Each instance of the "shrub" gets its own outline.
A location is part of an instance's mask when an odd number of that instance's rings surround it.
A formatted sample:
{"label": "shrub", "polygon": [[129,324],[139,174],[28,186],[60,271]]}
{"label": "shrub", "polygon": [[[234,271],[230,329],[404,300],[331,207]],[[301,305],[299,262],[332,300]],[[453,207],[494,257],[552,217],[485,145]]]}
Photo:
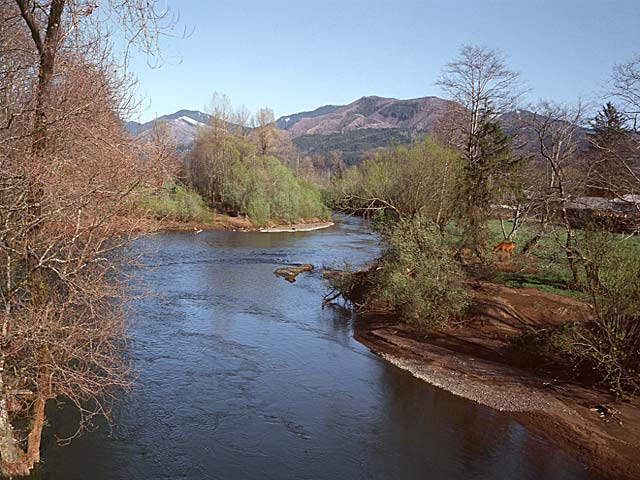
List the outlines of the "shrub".
{"label": "shrub", "polygon": [[621,240],[607,232],[586,232],[582,240],[583,252],[591,273],[586,288],[591,296],[594,307],[594,319],[589,322],[574,322],[530,332],[517,340],[515,345],[517,349],[545,359],[557,365],[571,365],[583,375],[606,386],[617,396],[624,397],[640,391],[640,259],[637,243]]}
{"label": "shrub", "polygon": [[288,167],[276,157],[257,154],[255,148],[244,136],[227,133],[221,136],[216,136],[216,130],[203,129],[196,140],[194,147],[189,157],[190,169],[189,179],[194,188],[206,198],[210,204],[224,212],[247,214],[255,225],[264,225],[270,222],[297,222],[300,218],[319,217],[329,217],[330,210],[323,204],[319,190],[315,185],[296,178]]}
{"label": "shrub", "polygon": [[435,224],[420,215],[411,220],[401,221],[383,231],[383,237],[388,246],[382,257],[378,270],[375,291],[376,295],[396,310],[406,316],[407,321],[418,325],[443,324],[461,319],[470,303],[470,296],[464,284],[464,275],[459,265],[454,259],[450,249]]}
{"label": "shrub", "polygon": [[138,206],[147,212],[147,214],[159,219],[166,219],[184,222],[189,221],[195,221],[204,223],[215,222],[215,217],[214,212],[208,207],[200,195],[181,186],[165,186],[157,192],[148,192],[142,195],[138,202]]}
{"label": "shrub", "polygon": [[580,357],[588,359],[594,363],[594,368],[605,382],[615,394],[622,397],[640,391],[640,253],[636,244],[626,241],[611,242],[609,238],[600,236],[591,241],[598,246],[604,241],[608,242],[609,248],[604,252],[597,248],[601,256],[597,260],[597,265],[593,267],[596,279],[589,284],[595,308],[595,320],[586,333],[582,335],[578,344]]}

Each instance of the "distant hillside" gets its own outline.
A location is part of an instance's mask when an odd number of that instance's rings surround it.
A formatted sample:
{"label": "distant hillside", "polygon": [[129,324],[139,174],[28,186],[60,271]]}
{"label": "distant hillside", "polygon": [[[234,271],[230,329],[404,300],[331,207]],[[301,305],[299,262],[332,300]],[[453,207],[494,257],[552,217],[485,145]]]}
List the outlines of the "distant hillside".
{"label": "distant hillside", "polygon": [[279,129],[286,130],[291,126],[303,119],[308,118],[313,118],[321,116],[332,113],[343,106],[327,105],[318,108],[312,111],[298,113],[286,116],[281,117],[276,121],[276,125]]}
{"label": "distant hillside", "polygon": [[[276,122],[276,126],[288,134],[302,155],[318,154],[327,158],[337,151],[346,164],[358,164],[370,151],[394,144],[406,144],[429,132],[450,107],[453,102],[433,96],[406,100],[370,96],[361,98],[347,105],[326,105],[312,111],[296,113],[281,117]],[[190,110],[181,110],[146,123],[129,122],[125,125],[131,134],[142,139],[151,134],[154,121],[164,121],[175,138],[179,149],[184,150],[190,148],[199,127],[208,123],[211,116],[201,112]],[[519,134],[514,143],[530,153],[537,153],[535,133],[529,128],[520,128],[532,120],[532,113],[525,110],[517,110],[503,115],[500,120],[506,132],[511,135]],[[587,147],[586,128],[577,133],[582,149]]]}
{"label": "distant hillside", "polygon": [[310,155],[319,154],[327,158],[335,151],[339,153],[343,161],[348,165],[353,165],[359,163],[365,154],[375,149],[388,147],[395,144],[409,144],[418,134],[405,129],[361,129],[349,131],[342,133],[335,133],[323,135],[303,135],[293,139],[294,144],[302,153]]}
{"label": "distant hillside", "polygon": [[342,106],[326,106],[311,112],[307,112],[281,117],[276,124],[290,133],[293,138],[305,135],[318,135],[339,134],[361,129],[400,129],[410,131],[428,131],[442,114],[446,112],[449,101],[434,97],[427,97],[405,100],[371,96],[363,97],[348,105]]}
{"label": "distant hillside", "polygon": [[199,111],[187,110],[180,110],[172,114],[162,116],[156,119],[142,124],[134,121],[127,122],[124,127],[130,132],[132,136],[143,139],[151,134],[153,126],[157,122],[165,122],[176,141],[178,148],[183,149],[189,146],[195,138],[198,127],[208,124],[210,116]]}

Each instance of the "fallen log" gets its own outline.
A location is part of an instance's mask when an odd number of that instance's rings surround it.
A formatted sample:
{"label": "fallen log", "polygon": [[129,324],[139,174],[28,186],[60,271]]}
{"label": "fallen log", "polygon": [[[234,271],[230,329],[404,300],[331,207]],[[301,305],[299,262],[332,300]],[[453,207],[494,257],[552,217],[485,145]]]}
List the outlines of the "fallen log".
{"label": "fallen log", "polygon": [[304,264],[299,266],[292,266],[279,268],[274,271],[274,274],[279,277],[282,277],[290,283],[294,283],[296,281],[296,277],[301,273],[305,271],[312,271],[314,268],[314,266],[310,264]]}

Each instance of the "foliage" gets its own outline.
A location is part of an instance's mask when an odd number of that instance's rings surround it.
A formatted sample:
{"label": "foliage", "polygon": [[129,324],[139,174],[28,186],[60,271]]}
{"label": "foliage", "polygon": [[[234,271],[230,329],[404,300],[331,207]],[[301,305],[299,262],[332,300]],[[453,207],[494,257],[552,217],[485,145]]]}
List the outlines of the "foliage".
{"label": "foliage", "polygon": [[174,186],[165,185],[162,188],[152,192],[146,192],[141,195],[137,201],[136,205],[150,215],[156,218],[173,220],[182,222],[193,221],[204,223],[210,223],[215,221],[215,214],[206,204],[200,195],[182,186]]}
{"label": "foliage", "polygon": [[518,175],[524,159],[513,154],[511,140],[504,132],[498,122],[482,122],[478,129],[478,133],[474,135],[477,151],[472,160],[467,159],[464,165],[458,200],[458,220],[463,232],[463,246],[474,249],[481,257],[488,238],[486,226],[491,213],[491,206],[498,202],[508,194],[518,195],[520,188]]}
{"label": "foliage", "polygon": [[586,164],[587,192],[592,196],[614,197],[633,192],[633,187],[629,185],[628,176],[627,161],[635,156],[633,140],[629,130],[626,126],[628,119],[612,103],[608,101],[591,121],[592,129],[588,136],[589,142],[589,149],[586,153]]}
{"label": "foliage", "polygon": [[419,215],[410,220],[401,221],[384,232],[383,237],[388,246],[379,264],[374,291],[376,296],[404,315],[407,321],[419,325],[445,324],[460,319],[469,305],[470,297],[464,284],[464,275],[459,265],[454,259],[449,247],[434,223],[423,216]]}
{"label": "foliage", "polygon": [[453,216],[457,186],[461,173],[461,158],[451,149],[444,147],[432,138],[428,137],[409,146],[398,146],[378,153],[375,157],[347,170],[343,175],[335,178],[326,192],[327,201],[334,207],[342,210],[367,212],[372,215],[376,212],[385,212],[396,219],[405,218],[409,219],[420,214],[442,227]]}
{"label": "foliage", "polygon": [[616,395],[623,396],[627,393],[634,393],[640,390],[640,249],[637,244],[622,240],[617,240],[608,232],[596,232],[585,235],[585,250],[590,254],[592,274],[588,281],[587,288],[592,297],[595,308],[595,320],[578,344],[579,355],[591,360],[602,378]]}
{"label": "foliage", "polygon": [[211,204],[223,211],[247,214],[256,225],[264,225],[270,222],[293,222],[306,218],[328,216],[330,212],[322,201],[319,189],[312,183],[296,178],[288,167],[276,157],[257,154],[255,146],[247,139],[240,135],[208,129],[203,129],[198,136],[190,157],[190,181],[194,188],[198,192]]}
{"label": "foliage", "polygon": [[40,445],[47,414],[47,404],[60,399],[76,407],[77,429],[72,438],[89,428],[95,415],[108,415],[116,395],[130,383],[125,314],[128,284],[124,273],[132,267],[125,248],[136,233],[149,231],[144,219],[128,217],[131,194],[141,186],[157,186],[173,168],[171,156],[159,155],[163,149],[136,144],[123,129],[122,117],[129,116],[131,85],[122,66],[112,62],[119,56],[110,49],[109,31],[117,24],[127,51],[133,44],[150,53],[165,25],[168,11],[153,0],[101,1],[98,14],[94,0],[24,0],[2,3],[0,10],[0,125],[0,300],[0,477],[26,476],[40,459]]}
{"label": "foliage", "polygon": [[465,108],[457,112],[455,126],[458,133],[457,147],[465,162],[458,203],[459,207],[459,220],[464,232],[462,247],[469,248],[480,258],[484,257],[486,237],[486,222],[489,217],[491,205],[503,195],[506,186],[514,182],[503,182],[515,173],[521,159],[514,155],[511,148],[511,140],[504,132],[499,123],[500,115],[512,109],[521,95],[519,74],[508,69],[502,54],[494,50],[472,45],[461,46],[459,56],[445,67],[441,77],[437,82],[450,97]]}
{"label": "foliage", "polygon": [[595,266],[598,281],[590,283],[586,289],[594,306],[594,317],[592,321],[568,323],[529,332],[516,341],[516,347],[558,365],[565,365],[574,368],[588,378],[606,385],[615,395],[622,397],[636,393],[640,390],[640,293],[640,245],[636,242],[631,242],[607,232],[581,232],[581,242],[585,245],[584,250],[598,259]]}

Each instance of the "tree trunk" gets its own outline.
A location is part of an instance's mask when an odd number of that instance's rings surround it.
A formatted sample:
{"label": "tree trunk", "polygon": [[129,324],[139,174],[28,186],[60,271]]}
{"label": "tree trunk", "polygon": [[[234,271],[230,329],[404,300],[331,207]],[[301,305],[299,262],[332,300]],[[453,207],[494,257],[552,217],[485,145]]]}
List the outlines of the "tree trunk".
{"label": "tree trunk", "polygon": [[2,368],[4,361],[0,365],[0,458],[2,465],[2,472],[6,474],[12,474],[11,468],[18,464],[20,457],[20,451],[15,438],[9,415],[7,398],[5,394],[2,373]]}
{"label": "tree trunk", "polygon": [[[45,415],[46,397],[39,395],[32,406],[31,427],[27,437],[27,448],[26,453],[18,444],[10,418],[7,397],[3,394],[0,400],[0,448],[1,474],[11,477],[28,475],[34,467],[40,460],[40,451],[42,432],[45,421]],[[0,369],[0,391],[4,393],[2,374]]]}
{"label": "tree trunk", "polygon": [[567,237],[565,247],[566,251],[566,255],[570,270],[571,270],[573,279],[573,288],[577,288],[580,284],[580,280],[576,256],[572,245],[573,241],[573,231],[567,228]]}
{"label": "tree trunk", "polygon": [[52,0],[47,17],[47,25],[43,41],[37,21],[25,0],[16,0],[22,15],[30,32],[39,55],[38,80],[38,86],[36,96],[35,116],[32,137],[32,144],[34,152],[38,153],[43,151],[46,147],[47,129],[46,109],[51,90],[55,66],[56,55],[58,48],[59,36],[66,0]]}
{"label": "tree trunk", "polygon": [[33,408],[32,427],[27,440],[27,451],[25,460],[30,470],[40,461],[40,450],[42,431],[44,426],[45,416],[45,411],[46,399],[42,396],[38,396],[34,403]]}

